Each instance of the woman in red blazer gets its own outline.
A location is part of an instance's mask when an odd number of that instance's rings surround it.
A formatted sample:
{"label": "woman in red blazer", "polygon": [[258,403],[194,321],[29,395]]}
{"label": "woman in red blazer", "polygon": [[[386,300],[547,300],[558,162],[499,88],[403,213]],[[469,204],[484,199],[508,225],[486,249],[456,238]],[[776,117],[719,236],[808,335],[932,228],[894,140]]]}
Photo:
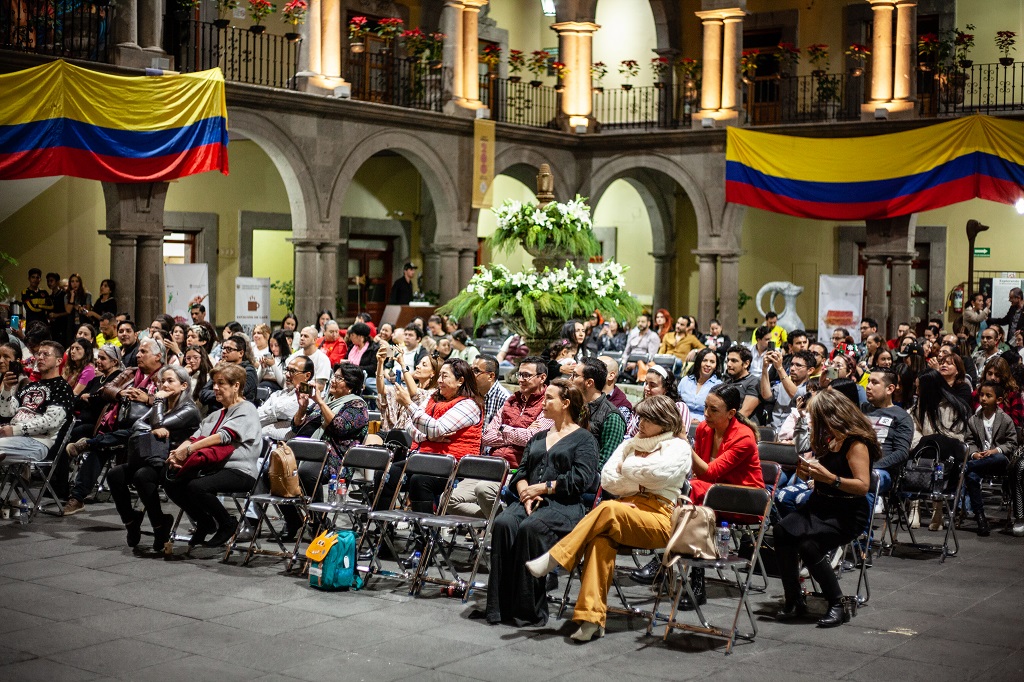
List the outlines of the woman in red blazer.
{"label": "woman in red blazer", "polygon": [[[765,488],[757,450],[757,427],[739,411],[744,399],[740,390],[733,384],[718,384],[709,392],[705,405],[705,419],[699,425],[695,434],[690,497],[695,504],[702,503],[707,490],[716,483]],[[691,586],[694,594],[700,604],[706,603],[704,569],[692,569],[690,573]],[[684,596],[679,608],[692,609],[688,596]]]}

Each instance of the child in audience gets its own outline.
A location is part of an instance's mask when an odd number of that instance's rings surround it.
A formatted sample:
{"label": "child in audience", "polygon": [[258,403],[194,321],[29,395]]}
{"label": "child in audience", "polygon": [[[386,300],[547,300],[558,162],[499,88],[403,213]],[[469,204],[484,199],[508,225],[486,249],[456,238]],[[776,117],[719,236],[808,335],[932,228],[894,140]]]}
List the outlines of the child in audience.
{"label": "child in audience", "polygon": [[1000,383],[987,380],[980,384],[978,391],[979,410],[968,421],[965,441],[968,447],[968,461],[966,466],[964,484],[977,525],[977,535],[984,537],[990,534],[989,524],[986,518],[981,489],[981,482],[983,478],[1004,474],[1011,456],[1017,448],[1017,432],[1013,421],[1000,407],[1006,390]]}

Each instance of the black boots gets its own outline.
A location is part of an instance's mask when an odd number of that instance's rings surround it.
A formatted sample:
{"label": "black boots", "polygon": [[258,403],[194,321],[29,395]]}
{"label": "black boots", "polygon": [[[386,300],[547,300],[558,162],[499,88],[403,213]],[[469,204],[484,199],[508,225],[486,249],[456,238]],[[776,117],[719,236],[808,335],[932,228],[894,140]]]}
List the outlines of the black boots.
{"label": "black boots", "polygon": [[803,617],[807,614],[807,607],[806,600],[803,594],[791,599],[788,596],[782,609],[778,611],[775,617],[776,621],[785,621]]}
{"label": "black boots", "polygon": [[129,548],[134,548],[141,542],[141,529],[145,514],[143,511],[132,511],[133,517],[131,521],[125,524],[127,533],[126,542]]}
{"label": "black boots", "polygon": [[824,616],[818,620],[818,626],[823,628],[834,627],[850,621],[850,614],[845,609],[843,603],[843,595],[834,571],[827,556],[807,568],[810,574],[819,585],[822,595],[829,604],[829,608]]}
{"label": "black boots", "polygon": [[[698,605],[703,605],[707,603],[707,598],[705,584],[705,574],[704,569],[697,569],[695,568],[690,570],[690,583],[691,589]],[[684,594],[678,607],[682,610],[692,610],[695,608],[690,599],[688,594]]]}
{"label": "black boots", "polygon": [[977,525],[977,533],[979,537],[988,537],[990,534],[990,526],[985,514],[984,509],[980,508],[976,514],[975,518]]}
{"label": "black boots", "polygon": [[633,581],[640,584],[649,585],[653,584],[656,576],[662,564],[662,560],[660,556],[655,554],[649,562],[641,568],[631,571],[630,576]]}
{"label": "black boots", "polygon": [[817,621],[818,627],[825,628],[836,627],[850,621],[850,614],[846,609],[841,598],[840,601],[831,603],[828,610],[822,618]]}

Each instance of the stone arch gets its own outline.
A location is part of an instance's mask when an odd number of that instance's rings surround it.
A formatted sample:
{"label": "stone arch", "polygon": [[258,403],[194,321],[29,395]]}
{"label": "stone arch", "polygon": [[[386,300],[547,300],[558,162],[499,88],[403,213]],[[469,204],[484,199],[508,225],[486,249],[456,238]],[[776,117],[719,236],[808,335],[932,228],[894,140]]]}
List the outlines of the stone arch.
{"label": "stone arch", "polygon": [[[557,200],[564,201],[571,198],[571,183],[557,163],[534,148],[518,145],[502,146],[495,160],[495,174],[513,177],[532,189],[536,188],[536,175],[539,171],[541,164],[547,163],[551,169],[554,180],[554,189]],[[528,175],[532,171],[532,178]]]}
{"label": "stone arch", "polygon": [[289,202],[293,236],[304,236],[308,232],[310,223],[318,223],[323,219],[321,199],[315,189],[316,184],[304,157],[288,133],[263,114],[240,108],[229,107],[229,119],[231,130],[238,132],[255,142],[270,157],[282,179],[285,186]]}

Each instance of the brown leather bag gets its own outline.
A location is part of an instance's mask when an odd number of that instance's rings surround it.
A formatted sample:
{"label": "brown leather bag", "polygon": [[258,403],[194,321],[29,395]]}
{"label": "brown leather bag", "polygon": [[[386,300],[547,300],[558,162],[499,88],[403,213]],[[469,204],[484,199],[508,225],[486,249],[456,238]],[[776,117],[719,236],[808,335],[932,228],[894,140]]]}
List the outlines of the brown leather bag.
{"label": "brown leather bag", "polygon": [[276,496],[292,498],[301,496],[302,492],[298,476],[298,465],[294,454],[290,447],[284,442],[280,442],[271,453],[268,474],[271,493]]}
{"label": "brown leather bag", "polygon": [[127,368],[111,380],[105,383],[100,390],[100,395],[104,402],[109,403],[115,403],[118,401],[120,392],[132,383],[136,370],[135,368]]}
{"label": "brown leather bag", "polygon": [[663,565],[672,566],[682,557],[702,559],[719,559],[716,537],[716,514],[711,508],[693,504],[689,497],[680,495],[672,514],[672,531],[666,549]]}

